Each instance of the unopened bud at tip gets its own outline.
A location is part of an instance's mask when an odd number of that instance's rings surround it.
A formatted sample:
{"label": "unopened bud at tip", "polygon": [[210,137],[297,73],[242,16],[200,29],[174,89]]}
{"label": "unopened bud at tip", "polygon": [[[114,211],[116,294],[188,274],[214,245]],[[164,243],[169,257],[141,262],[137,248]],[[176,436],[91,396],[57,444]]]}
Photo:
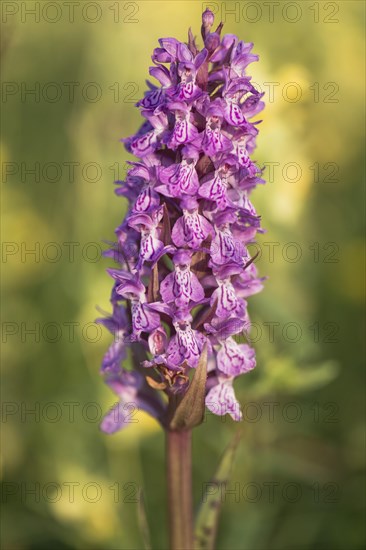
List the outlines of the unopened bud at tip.
{"label": "unopened bud at tip", "polygon": [[214,51],[220,44],[220,38],[218,34],[216,33],[210,33],[206,36],[205,41],[205,46],[206,48],[210,53]]}
{"label": "unopened bud at tip", "polygon": [[202,15],[202,23],[205,30],[208,31],[210,30],[214,22],[214,14],[207,8],[203,14]]}

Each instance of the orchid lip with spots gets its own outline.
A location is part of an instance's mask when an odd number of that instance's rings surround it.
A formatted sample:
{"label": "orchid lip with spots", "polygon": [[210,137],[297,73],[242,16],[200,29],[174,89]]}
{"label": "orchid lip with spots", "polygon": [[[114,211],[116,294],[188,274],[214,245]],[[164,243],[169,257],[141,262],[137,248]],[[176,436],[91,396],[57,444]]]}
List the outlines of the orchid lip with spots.
{"label": "orchid lip with spots", "polygon": [[[101,370],[107,384],[114,389],[122,403],[133,396],[139,407],[153,415],[166,427],[170,397],[183,396],[190,384],[191,373],[196,367],[205,345],[208,353],[208,362],[205,398],[208,409],[218,415],[228,414],[235,420],[241,420],[240,406],[236,399],[233,385],[235,378],[255,368],[255,352],[249,345],[236,343],[237,326],[250,326],[247,299],[262,289],[262,281],[248,251],[248,246],[261,230],[259,217],[249,197],[253,189],[262,182],[260,169],[251,158],[258,132],[258,123],[250,120],[264,108],[262,96],[251,83],[247,67],[259,57],[251,53],[253,44],[244,42],[231,34],[222,35],[222,23],[212,32],[214,15],[207,8],[202,17],[203,46],[200,50],[190,30],[187,43],[171,38],[162,38],[153,53],[150,74],[157,82],[148,82],[149,89],[137,104],[145,121],[133,136],[123,140],[128,151],[139,158],[132,162],[125,181],[119,183],[116,193],[129,200],[129,210],[125,220],[116,230],[117,246],[106,252],[106,256],[115,256],[119,268],[108,270],[114,281],[111,299],[113,315],[99,320],[116,338],[104,357]],[[110,434],[125,426],[124,417],[111,410],[103,421],[102,429]],[[123,365],[130,345],[139,347],[137,364],[131,372]]]}

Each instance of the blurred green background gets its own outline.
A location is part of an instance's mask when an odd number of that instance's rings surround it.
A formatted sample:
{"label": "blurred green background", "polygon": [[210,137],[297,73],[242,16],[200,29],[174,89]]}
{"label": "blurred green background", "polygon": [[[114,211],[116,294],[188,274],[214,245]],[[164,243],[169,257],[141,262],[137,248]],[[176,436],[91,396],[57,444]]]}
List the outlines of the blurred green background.
{"label": "blurred green background", "polygon": [[[164,467],[164,437],[156,422],[139,412],[125,432],[109,437],[98,432],[100,417],[115,401],[114,395],[103,385],[98,373],[101,358],[112,337],[91,324],[98,315],[96,305],[107,310],[111,283],[104,270],[111,263],[100,257],[103,239],[113,239],[113,232],[124,216],[125,204],[113,195],[113,179],[123,176],[128,155],[118,140],[135,132],[141,117],[132,104],[143,95],[151,54],[159,37],[174,36],[184,41],[189,25],[199,37],[202,2],[159,1],[105,2],[40,2],[35,16],[27,12],[36,2],[2,2],[2,267],[3,271],[2,346],[3,387],[2,422],[2,549],[24,550],[49,548],[98,549],[141,549],[143,544],[138,525],[139,488],[143,487],[154,549],[167,548]],[[266,167],[267,184],[256,190],[253,199],[267,232],[260,239],[262,254],[258,264],[261,274],[270,276],[262,293],[250,299],[250,313],[257,329],[252,331],[258,358],[256,371],[236,382],[236,392],[245,410],[244,437],[239,449],[220,523],[218,548],[256,550],[314,549],[353,550],[364,548],[364,472],[363,271],[362,218],[364,61],[363,56],[364,2],[327,2],[209,2],[225,24],[224,30],[254,43],[261,62],[252,65],[253,80],[268,94],[255,158]],[[219,457],[237,429],[232,420],[210,416],[194,433],[194,496],[197,504]]]}

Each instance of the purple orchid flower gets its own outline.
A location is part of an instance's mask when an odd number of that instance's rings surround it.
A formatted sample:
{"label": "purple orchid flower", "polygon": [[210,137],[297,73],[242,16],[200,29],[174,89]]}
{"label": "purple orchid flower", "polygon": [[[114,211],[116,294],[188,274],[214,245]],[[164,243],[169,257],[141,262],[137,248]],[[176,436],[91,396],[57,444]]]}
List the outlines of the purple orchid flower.
{"label": "purple orchid flower", "polygon": [[210,103],[206,102],[203,109],[203,112],[206,118],[206,124],[204,132],[200,135],[202,151],[208,156],[213,157],[219,153],[224,151],[226,152],[232,150],[232,144],[229,138],[223,132],[222,127],[224,116],[224,110],[221,100],[217,99]]}
{"label": "purple orchid flower", "polygon": [[174,127],[166,144],[174,151],[180,146],[192,142],[197,137],[198,131],[192,121],[192,116],[190,108],[186,103],[176,101],[168,104],[167,106],[172,113],[174,113],[175,119]]}
{"label": "purple orchid flower", "polygon": [[169,274],[161,283],[160,288],[160,292],[164,302],[168,304],[174,302],[177,308],[186,308],[192,300],[192,302],[199,303],[203,301],[205,294],[204,290],[196,275],[190,270],[190,266],[192,254],[184,250],[178,250],[173,257],[174,267],[174,272]]}
{"label": "purple orchid flower", "polygon": [[222,345],[217,354],[217,364],[219,371],[229,376],[237,376],[251,370],[256,366],[254,350],[246,344],[237,344],[234,339],[230,337],[222,342]]}
{"label": "purple orchid flower", "polygon": [[205,48],[194,57],[186,44],[179,44],[177,51],[177,54],[179,62],[177,66],[177,73],[179,78],[179,82],[173,92],[167,92],[174,100],[179,101],[191,102],[197,99],[204,94],[203,90],[196,84],[196,77],[199,69],[205,61],[209,52]]}
{"label": "purple orchid flower", "polygon": [[223,211],[230,206],[234,206],[228,195],[228,190],[231,186],[230,179],[230,172],[231,166],[225,159],[221,164],[220,162],[218,168],[214,173],[210,173],[201,179],[201,185],[198,192],[199,196],[207,199],[215,204],[217,210]]}
{"label": "purple orchid flower", "polygon": [[210,304],[212,307],[217,302],[216,311],[217,316],[221,318],[226,318],[232,315],[243,318],[246,313],[246,307],[247,305],[245,301],[237,296],[236,290],[229,278],[225,279],[221,279],[217,277],[218,288],[212,293]]}
{"label": "purple orchid flower", "polygon": [[[221,35],[222,23],[213,31],[214,16],[208,8],[203,14],[201,32],[205,46],[199,49],[191,31],[186,44],[173,37],[161,38],[152,56],[153,65],[148,72],[157,84],[147,83],[148,89],[137,104],[144,121],[136,133],[123,141],[127,150],[138,158],[130,165],[125,181],[117,183],[116,194],[128,202],[128,214],[116,231],[117,241],[104,254],[117,262],[119,268],[107,270],[114,280],[112,295],[113,315],[99,320],[114,335],[114,341],[103,358],[102,369],[106,382],[121,400],[103,420],[102,429],[111,434],[127,424],[126,403],[132,402],[164,423],[165,408],[159,392],[164,391],[168,398],[183,397],[190,385],[189,371],[198,368],[203,351],[208,354],[206,391],[206,407],[216,415],[228,414],[237,422],[242,416],[233,388],[234,379],[256,367],[255,352],[248,344],[237,343],[237,336],[250,327],[247,298],[262,290],[264,278],[260,278],[248,249],[262,230],[260,218],[251,201],[251,192],[262,182],[261,171],[253,159],[259,122],[251,120],[264,108],[263,94],[256,90],[247,71],[250,64],[259,58],[252,53],[252,44],[241,41],[233,34]],[[128,346],[139,346],[139,362],[131,372],[122,368]]]}
{"label": "purple orchid flower", "polygon": [[203,241],[213,234],[213,230],[212,226],[204,216],[199,213],[197,200],[193,198],[191,199],[184,198],[181,202],[183,210],[183,216],[177,219],[172,231],[172,240],[176,247],[188,247],[192,249],[198,249]]}
{"label": "purple orchid flower", "polygon": [[109,270],[111,275],[122,282],[116,288],[116,293],[129,301],[131,306],[132,328],[132,339],[139,339],[142,332],[148,332],[156,328],[160,325],[160,319],[158,314],[154,311],[152,311],[148,303],[145,292],[145,287],[139,279],[127,273],[120,273]]}
{"label": "purple orchid flower", "polygon": [[149,166],[148,158],[145,158],[145,163],[131,163],[132,167],[129,172],[129,175],[134,177],[135,181],[138,180],[140,183],[140,189],[135,202],[132,208],[132,213],[138,213],[149,212],[152,210],[157,210],[160,204],[160,195],[155,191],[155,187],[157,184],[157,166],[153,165]]}
{"label": "purple orchid flower", "polygon": [[217,384],[210,389],[205,400],[206,407],[214,414],[221,416],[228,414],[236,421],[240,421],[242,418],[242,413],[240,407],[240,405],[235,396],[233,385],[233,378],[229,377],[219,376],[217,379]]}
{"label": "purple orchid flower", "polygon": [[198,158],[198,153],[190,156],[183,156],[183,157],[180,163],[173,163],[166,167],[161,167],[159,174],[160,181],[164,184],[157,187],[156,190],[157,191],[168,197],[181,198],[185,195],[195,196],[197,193],[200,185],[198,176],[195,168]]}
{"label": "purple orchid flower", "polygon": [[149,261],[154,261],[158,256],[164,247],[164,245],[159,238],[158,226],[163,216],[163,212],[162,208],[158,208],[150,214],[132,214],[128,219],[129,225],[141,233],[140,249],[139,260],[136,267],[137,270],[141,269],[144,262]]}
{"label": "purple orchid flower", "polygon": [[168,123],[166,115],[162,114],[155,115],[151,115],[149,110],[145,113],[149,117],[148,126],[143,127],[142,133],[139,133],[127,142],[128,143],[133,154],[142,158],[153,153],[157,149],[162,138],[167,128]]}
{"label": "purple orchid flower", "polygon": [[211,255],[212,265],[224,265],[230,262],[238,263],[240,265],[245,265],[250,259],[249,253],[243,243],[235,240],[231,230],[227,223],[215,228],[215,236],[211,244]]}
{"label": "purple orchid flower", "polygon": [[185,362],[188,368],[196,368],[206,339],[203,334],[192,329],[191,324],[192,318],[188,311],[178,311],[173,319],[173,324],[176,334],[171,339],[167,349],[167,362],[174,368],[180,368]]}

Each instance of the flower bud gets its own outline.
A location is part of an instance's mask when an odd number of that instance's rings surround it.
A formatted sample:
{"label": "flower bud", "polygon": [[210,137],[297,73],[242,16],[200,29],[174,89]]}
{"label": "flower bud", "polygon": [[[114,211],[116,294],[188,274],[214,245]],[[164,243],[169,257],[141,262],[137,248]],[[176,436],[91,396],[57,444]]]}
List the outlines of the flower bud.
{"label": "flower bud", "polygon": [[208,31],[210,30],[214,22],[214,15],[212,11],[211,11],[207,8],[203,14],[202,15],[202,24],[205,30]]}
{"label": "flower bud", "polygon": [[206,36],[205,41],[205,46],[209,52],[210,53],[214,52],[218,47],[220,43],[220,38],[218,34],[216,33],[210,33]]}

